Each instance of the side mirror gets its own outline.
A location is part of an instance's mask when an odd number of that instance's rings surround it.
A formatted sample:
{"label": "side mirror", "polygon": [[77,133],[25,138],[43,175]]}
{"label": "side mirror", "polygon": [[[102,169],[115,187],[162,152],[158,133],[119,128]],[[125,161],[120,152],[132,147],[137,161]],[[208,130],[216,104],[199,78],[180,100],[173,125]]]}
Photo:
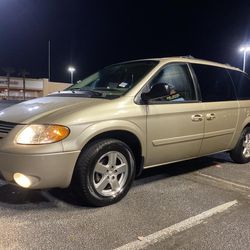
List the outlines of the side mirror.
{"label": "side mirror", "polygon": [[164,83],[160,83],[153,85],[153,86],[149,92],[141,94],[141,98],[143,102],[148,102],[150,100],[163,97],[170,95],[170,86],[168,84]]}

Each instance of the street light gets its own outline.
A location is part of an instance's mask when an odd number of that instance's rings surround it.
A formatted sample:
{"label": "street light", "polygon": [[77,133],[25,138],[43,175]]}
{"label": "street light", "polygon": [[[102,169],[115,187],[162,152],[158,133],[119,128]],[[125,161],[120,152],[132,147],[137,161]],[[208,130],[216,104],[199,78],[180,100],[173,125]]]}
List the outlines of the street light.
{"label": "street light", "polygon": [[245,73],[246,66],[246,62],[247,52],[249,52],[250,50],[250,45],[246,45],[241,47],[240,47],[239,51],[242,52],[243,52],[243,70]]}
{"label": "street light", "polygon": [[69,66],[68,69],[69,73],[70,71],[71,79],[71,84],[73,84],[73,75],[75,71],[75,68],[73,66]]}

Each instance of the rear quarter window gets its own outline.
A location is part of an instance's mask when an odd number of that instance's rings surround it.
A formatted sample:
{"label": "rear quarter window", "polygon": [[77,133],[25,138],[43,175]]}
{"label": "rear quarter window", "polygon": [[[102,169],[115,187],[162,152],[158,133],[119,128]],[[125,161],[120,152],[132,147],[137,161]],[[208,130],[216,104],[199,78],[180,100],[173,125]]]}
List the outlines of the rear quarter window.
{"label": "rear quarter window", "polygon": [[250,99],[250,80],[248,76],[244,73],[237,71],[230,70],[229,72],[231,76],[235,86],[236,92],[236,94],[239,100],[246,100]]}

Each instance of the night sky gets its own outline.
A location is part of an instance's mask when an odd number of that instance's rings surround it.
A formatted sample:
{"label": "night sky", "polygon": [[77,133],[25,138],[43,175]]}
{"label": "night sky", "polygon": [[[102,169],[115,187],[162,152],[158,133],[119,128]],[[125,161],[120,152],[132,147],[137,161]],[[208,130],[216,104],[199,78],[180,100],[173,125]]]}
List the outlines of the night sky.
{"label": "night sky", "polygon": [[[18,75],[19,70],[24,68],[29,72],[31,77],[46,78],[48,74],[47,66],[48,56],[48,40],[51,40],[51,80],[55,81],[70,82],[69,74],[66,69],[69,64],[76,66],[75,80],[81,79],[88,75],[105,66],[122,61],[145,58],[186,55],[190,55],[199,58],[212,60],[230,64],[241,68],[242,56],[237,50],[242,43],[250,42],[250,1],[179,1],[155,0],[151,1],[129,0],[89,0],[0,0],[0,69],[4,67],[13,67],[17,71],[12,75]],[[247,70],[250,74],[250,55]],[[1,75],[5,74],[1,71]]]}

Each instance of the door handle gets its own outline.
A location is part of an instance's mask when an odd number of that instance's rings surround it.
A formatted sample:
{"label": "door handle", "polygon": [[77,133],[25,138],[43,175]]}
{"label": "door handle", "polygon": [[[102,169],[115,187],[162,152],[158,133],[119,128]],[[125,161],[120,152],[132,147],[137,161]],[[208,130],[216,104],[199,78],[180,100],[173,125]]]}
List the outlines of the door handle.
{"label": "door handle", "polygon": [[203,116],[200,114],[196,114],[191,116],[192,121],[196,122],[201,121],[203,120]]}
{"label": "door handle", "polygon": [[207,120],[212,120],[216,118],[215,114],[213,113],[209,113],[211,114],[207,114],[206,117]]}

